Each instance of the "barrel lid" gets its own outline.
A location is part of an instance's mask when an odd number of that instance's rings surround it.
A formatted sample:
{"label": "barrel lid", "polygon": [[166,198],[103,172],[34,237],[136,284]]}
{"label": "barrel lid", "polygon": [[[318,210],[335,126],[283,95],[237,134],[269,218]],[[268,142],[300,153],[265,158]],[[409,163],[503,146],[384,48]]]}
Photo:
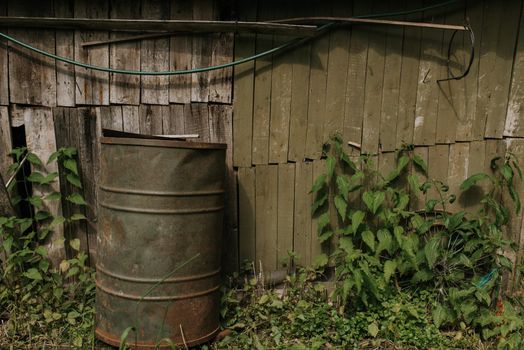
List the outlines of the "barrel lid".
{"label": "barrel lid", "polygon": [[107,129],[103,129],[102,132],[103,135],[100,139],[102,144],[125,145],[131,145],[155,147],[185,148],[194,149],[226,149],[227,145],[223,143],[212,143],[188,141],[182,137],[175,137],[175,138],[159,136],[138,134]]}

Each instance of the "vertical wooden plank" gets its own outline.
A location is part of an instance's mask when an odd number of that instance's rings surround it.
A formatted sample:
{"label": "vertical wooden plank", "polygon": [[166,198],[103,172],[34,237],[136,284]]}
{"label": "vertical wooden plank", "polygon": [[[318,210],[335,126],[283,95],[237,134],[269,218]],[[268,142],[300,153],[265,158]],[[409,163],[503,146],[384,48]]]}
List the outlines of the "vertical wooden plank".
{"label": "vertical wooden plank", "polygon": [[[311,47],[310,70],[309,95],[308,102],[308,113],[305,154],[306,158],[312,159],[316,159],[320,158],[324,141],[324,134],[323,130],[326,107],[327,68],[329,53],[329,47],[330,43],[329,36],[324,36],[312,42]],[[332,1],[326,1],[321,5],[316,3],[313,10],[316,13],[331,14],[332,8]]]}
{"label": "vertical wooden plank", "polygon": [[311,196],[309,192],[311,188],[312,176],[312,162],[299,162],[295,164],[295,190],[294,213],[294,234],[293,243],[294,251],[298,256],[298,261],[295,261],[298,265],[305,266],[309,265],[311,261],[311,243],[312,239],[311,224]]}
{"label": "vertical wooden plank", "polygon": [[[428,179],[441,181],[447,183],[449,160],[449,145],[436,145],[428,148]],[[439,199],[438,193],[432,188],[427,192],[427,199]],[[436,209],[443,209],[439,205]]]}
{"label": "vertical wooden plank", "polygon": [[[104,117],[102,121],[102,127],[105,129],[109,129],[113,130],[122,131],[124,130],[124,126],[122,112],[122,107],[113,105],[108,108],[109,110],[109,114]],[[108,109],[104,109],[105,112]]]}
{"label": "vertical wooden plank", "polygon": [[[232,95],[232,78],[233,68],[226,68],[224,69],[214,70],[209,73],[209,102],[227,103],[231,103]],[[234,41],[234,35],[231,33],[219,33],[213,35],[211,61],[211,66],[214,66],[227,63],[232,61]]]}
{"label": "vertical wooden plank", "polygon": [[485,114],[486,126],[484,136],[488,138],[502,138],[505,122],[511,77],[515,49],[522,3],[515,1],[509,2],[503,6],[499,3],[486,1],[484,25],[483,38],[484,47],[481,46],[481,53],[479,87],[479,100],[477,112]]}
{"label": "vertical wooden plank", "polygon": [[[384,74],[382,92],[382,98],[380,118],[380,130],[379,141],[382,151],[394,151],[397,145],[396,136],[396,132],[399,108],[399,102],[402,60],[402,50],[404,29],[401,27],[389,27],[387,30],[384,64]],[[398,6],[398,2],[389,1],[389,8],[391,10]]]}
{"label": "vertical wooden plank", "polygon": [[[440,66],[435,57],[442,57],[442,47],[443,31],[434,29],[423,29],[421,36],[421,49],[418,78],[418,85],[416,105],[416,115],[414,127],[413,142],[416,145],[432,145],[435,143],[439,94],[439,88],[437,82],[442,76]],[[435,16],[434,11],[428,11],[424,16],[431,16],[433,22],[442,22],[442,16]]]}
{"label": "vertical wooden plank", "polygon": [[127,132],[136,133],[140,133],[139,120],[139,107],[135,106],[123,105],[122,107],[123,131]]}
{"label": "vertical wooden plank", "polygon": [[307,103],[309,96],[310,63],[311,51],[311,44],[306,44],[294,49],[291,53],[292,57],[292,72],[291,103],[288,158],[291,161],[300,162],[304,161],[305,155],[306,136],[307,130]]}
{"label": "vertical wooden plank", "polygon": [[[289,131],[291,112],[291,92],[293,69],[291,60],[292,56],[288,53],[284,53],[274,57],[271,85],[270,114],[269,147],[269,163],[283,163],[287,162],[288,156]],[[275,37],[275,45],[279,45],[290,39],[286,37],[280,38]]]}
{"label": "vertical wooden plank", "polygon": [[[170,111],[169,115],[170,119],[168,131],[164,126],[164,130],[167,130],[167,134],[175,135],[176,134],[185,134],[184,119],[184,104],[170,104]],[[231,151],[232,153],[232,148]]]}
{"label": "vertical wooden plank", "polygon": [[[417,96],[418,76],[420,57],[421,33],[421,29],[417,28],[405,28],[404,33],[400,82],[400,86],[398,106],[398,111],[396,133],[396,147],[399,148],[404,144],[409,144],[413,143],[414,124],[416,116],[416,106]],[[423,5],[421,0],[411,0],[407,2],[406,8],[419,8]]]}
{"label": "vertical wooden plank", "polygon": [[141,134],[150,135],[162,135],[162,115],[161,106],[155,105],[139,105],[139,128]]}
{"label": "vertical wooden plank", "polygon": [[[85,105],[109,105],[109,73],[93,71],[75,66],[75,80],[76,90],[75,94],[76,104]],[[77,30],[75,33],[75,60],[98,66],[109,67],[109,50],[108,45],[103,45],[87,48],[83,48],[80,44],[84,42],[102,40],[107,40],[109,36],[107,32],[99,31],[81,31]],[[101,19],[108,18],[109,14],[108,0],[75,0],[74,7],[74,16],[77,18],[90,18]]]}
{"label": "vertical wooden plank", "polygon": [[[368,36],[369,42],[367,66],[366,67],[366,77],[364,101],[364,118],[362,128],[362,153],[377,154],[379,151],[379,137],[381,113],[382,95],[383,90],[385,54],[386,37],[383,31],[377,31],[372,28],[368,28]],[[385,7],[378,5],[378,1],[375,1],[373,11],[382,12]]]}
{"label": "vertical wooden plank", "polygon": [[[456,136],[456,141],[483,140],[485,122],[481,122],[477,121],[476,107],[478,96],[479,70],[479,65],[480,61],[479,57],[480,47],[483,40],[482,35],[483,12],[484,6],[483,1],[466,0],[466,18],[469,19],[471,28],[475,34],[475,42],[474,46],[475,54],[474,60],[468,75],[464,78],[465,94],[466,101],[465,108],[465,114],[459,118],[457,125]],[[464,40],[466,48],[470,45],[469,37],[466,36]]]}
{"label": "vertical wooden plank", "polygon": [[[140,76],[134,75],[115,74],[110,73],[110,102],[116,104],[125,104],[138,105],[140,102]],[[140,41],[133,41],[114,44],[110,45],[110,62],[111,68],[133,70],[140,70],[141,52]],[[110,18],[119,19],[140,19],[141,15],[140,6],[130,6],[129,2],[124,0],[111,0],[110,14]],[[111,39],[115,38],[128,37],[129,33],[117,33],[113,32],[109,34]]]}
{"label": "vertical wooden plank", "polygon": [[[410,210],[422,210],[425,206],[425,194],[420,191],[416,191],[410,190]],[[412,174],[416,175],[418,179],[418,184],[423,184],[427,180],[428,174],[426,174],[421,170],[417,167],[413,167],[411,170]],[[415,147],[414,154],[422,158],[427,165],[428,163],[428,147]]]}
{"label": "vertical wooden plank", "polygon": [[[273,68],[272,63],[272,56],[266,56],[256,60],[255,64],[254,89],[253,129],[252,150],[252,164],[268,164],[269,160],[269,140],[270,126],[272,75]],[[256,39],[256,54],[271,49],[273,45],[273,36],[265,34],[257,34]],[[257,20],[262,21],[271,18],[273,10],[270,3],[262,0],[259,4]]]}
{"label": "vertical wooden plank", "polygon": [[[185,34],[178,34],[171,37],[170,42],[170,70],[186,70],[191,68],[192,41],[192,36]],[[169,101],[172,103],[191,103],[191,74],[184,74],[182,75],[174,75],[169,77]],[[193,18],[193,8],[192,2],[184,1],[173,1],[171,4],[171,19],[189,20]]]}
{"label": "vertical wooden plank", "polygon": [[[8,68],[8,42],[4,39],[0,39],[0,77],[5,77],[0,80],[0,105],[9,105],[9,92],[8,79],[4,78],[8,76],[9,73]],[[7,2],[4,1],[0,3],[0,16],[7,16]]]}
{"label": "vertical wooden plank", "polygon": [[469,150],[470,144],[466,142],[462,143],[457,143],[450,145],[449,158],[448,179],[449,193],[456,195],[456,200],[452,203],[447,204],[446,210],[454,213],[464,209],[464,202],[460,200],[460,184],[466,179],[468,172],[470,159],[469,158]]}
{"label": "vertical wooden plank", "polygon": [[226,156],[226,203],[224,233],[223,237],[227,244],[223,245],[224,249],[223,254],[223,266],[229,272],[233,272],[238,270],[238,242],[237,193],[236,175],[233,168],[232,149],[232,107],[228,105],[209,105],[209,123],[210,133],[209,142],[225,143],[227,145]]}
{"label": "vertical wooden plank", "polygon": [[523,14],[521,14],[520,21],[520,28],[519,30],[517,47],[514,59],[513,71],[510,90],[506,119],[505,123],[504,136],[524,136],[524,123],[522,120],[521,111],[523,110],[524,100],[524,96],[523,92],[524,86],[524,23],[521,23],[524,21]]}
{"label": "vertical wooden plank", "polygon": [[12,149],[11,128],[9,115],[8,111],[8,107],[0,106],[0,175],[6,183],[8,179],[8,168],[12,163],[12,159],[9,155]]}
{"label": "vertical wooden plank", "polygon": [[[252,61],[234,67],[233,130],[234,148],[233,152],[234,166],[250,167],[252,163],[251,157],[252,153],[253,120],[253,108],[254,68],[254,62]],[[255,53],[255,41],[253,35],[239,34],[235,36],[235,45],[234,52],[235,60],[250,56]],[[256,15],[257,1],[252,1],[248,2],[238,2],[239,20],[256,20]]]}
{"label": "vertical wooden plank", "polygon": [[[14,44],[10,43],[9,56],[9,84],[10,102],[31,105],[56,106],[56,73],[54,60],[42,56],[36,53],[22,49]],[[22,41],[28,44],[48,52],[55,53],[55,36],[54,31],[50,30],[9,29],[9,34]],[[7,16],[18,16],[33,17],[37,16],[52,17],[54,14],[52,0],[48,0],[33,2],[28,6],[23,2],[12,0],[7,1],[8,9]]]}
{"label": "vertical wooden plank", "polygon": [[[438,83],[439,92],[439,100],[437,112],[437,126],[435,141],[438,143],[451,143],[455,142],[458,132],[457,126],[463,124],[458,122],[466,117],[466,99],[465,92],[466,82],[464,78],[460,80],[449,80]],[[460,75],[466,68],[469,61],[469,50],[464,45],[465,36],[469,33],[454,33],[446,30],[443,34],[443,45],[442,54],[445,55],[447,50],[451,52],[449,64],[440,65],[440,79],[449,78]],[[465,11],[455,10],[446,15],[446,23],[460,23],[465,17]],[[453,35],[455,36],[450,48],[446,43],[450,43]],[[465,141],[465,135],[460,135],[462,140]]]}
{"label": "vertical wooden plank", "polygon": [[[329,54],[327,68],[326,104],[325,111],[323,135],[323,140],[327,141],[333,134],[338,133],[342,134],[344,118],[344,109],[346,93],[349,58],[350,34],[349,28],[343,28],[334,30],[330,35]],[[352,10],[352,2],[340,1],[335,1],[333,11],[337,16],[346,17],[350,17]]]}
{"label": "vertical wooden plank", "polygon": [[294,213],[294,200],[295,194],[294,190],[295,180],[295,164],[291,163],[278,165],[278,196],[277,241],[277,268],[289,267],[289,261],[288,252],[293,251],[293,235]]}
{"label": "vertical wooden plank", "polygon": [[[367,30],[358,26],[352,27],[351,37],[347,83],[344,124],[344,140],[350,142],[360,145],[362,142],[362,126],[364,111],[364,94],[366,83],[366,70],[368,55],[368,34]],[[371,9],[370,2],[356,1],[354,4],[354,15],[362,15],[371,13]]]}
{"label": "vertical wooden plank", "polygon": [[[169,48],[170,38],[159,38],[155,39],[143,40],[141,44],[140,63],[141,71],[165,71],[169,69]],[[161,104],[165,105],[169,104],[169,76],[143,76],[141,80],[141,103],[156,104]],[[164,20],[169,19],[170,9],[170,2],[167,0],[144,0],[142,3],[142,18],[147,19],[159,19]]]}
{"label": "vertical wooden plank", "polygon": [[278,173],[278,167],[275,165],[258,165],[255,170],[256,178],[256,221],[256,253],[257,267],[260,260],[265,271],[275,271],[277,267],[277,199]]}
{"label": "vertical wooden plank", "polygon": [[189,107],[190,113],[188,116],[186,113],[185,126],[185,133],[190,134],[198,134],[199,136],[198,141],[209,142],[210,138],[209,130],[208,109],[207,104],[203,103],[192,103]]}
{"label": "vertical wooden plank", "polygon": [[[210,66],[211,61],[212,39],[206,34],[197,34],[193,36],[192,57],[192,68],[198,68]],[[209,73],[207,72],[198,73],[192,74],[191,101],[198,102],[208,102],[209,98]],[[212,0],[195,0],[193,3],[193,20],[209,20],[213,18],[214,12],[214,4]]]}
{"label": "vertical wooden plank", "polygon": [[[75,106],[75,70],[73,65],[67,63],[56,61],[56,97],[58,106]],[[56,55],[64,57],[74,57],[74,31],[68,30],[56,30]],[[68,0],[55,0],[54,6],[55,12],[55,17],[72,18],[74,14],[73,11],[73,3]]]}
{"label": "vertical wooden plank", "polygon": [[238,173],[238,189],[239,211],[239,258],[241,266],[247,261],[255,261],[255,247],[256,243],[255,230],[255,167],[249,168],[239,168]]}
{"label": "vertical wooden plank", "polygon": [[[58,171],[56,161],[46,165],[47,160],[52,153],[56,151],[56,142],[52,111],[50,108],[23,108],[27,147],[43,161],[43,164],[39,166],[33,165],[31,167],[33,171],[39,171],[45,176],[50,173]],[[54,267],[57,266],[65,256],[64,245],[56,241],[64,236],[63,226],[56,226],[54,230],[48,237],[48,242],[46,245],[48,252],[48,256]],[[48,185],[44,186],[36,184],[33,185],[33,195],[44,197],[47,194],[60,191],[60,181],[57,179]],[[62,215],[61,205],[60,201],[52,201],[44,199],[42,210],[46,210],[54,216]]]}

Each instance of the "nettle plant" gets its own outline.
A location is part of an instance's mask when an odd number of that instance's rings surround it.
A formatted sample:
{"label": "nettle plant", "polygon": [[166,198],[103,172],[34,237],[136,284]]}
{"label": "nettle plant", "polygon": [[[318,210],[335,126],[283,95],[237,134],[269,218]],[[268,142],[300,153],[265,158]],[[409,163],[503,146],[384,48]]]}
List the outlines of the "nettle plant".
{"label": "nettle plant", "polygon": [[[80,250],[80,242],[78,238],[66,240],[63,236],[55,239],[54,245],[63,246],[67,244],[71,249],[73,257],[62,261],[58,266],[52,266],[46,246],[54,229],[66,222],[72,222],[86,219],[82,213],[76,213],[69,217],[55,216],[45,209],[45,201],[62,201],[62,195],[58,192],[51,192],[51,185],[59,175],[55,172],[45,175],[35,170],[27,177],[22,163],[24,158],[36,168],[44,165],[39,158],[25,148],[17,148],[12,153],[14,160],[11,171],[17,171],[20,167],[23,174],[21,182],[27,196],[19,195],[12,197],[13,206],[25,202],[30,217],[0,217],[0,256],[5,257],[0,267],[0,310],[5,310],[8,318],[7,327],[9,339],[5,341],[33,341],[39,337],[52,341],[62,341],[70,343],[77,347],[82,347],[90,335],[93,326],[94,272],[87,264],[88,255]],[[61,148],[50,156],[47,163],[58,162],[62,167],[65,180],[77,189],[82,187],[75,158],[77,151],[73,148]],[[67,201],[79,206],[87,205],[80,193],[72,193],[65,197]],[[31,185],[38,185],[47,195],[31,194]]]}
{"label": "nettle plant", "polygon": [[[479,173],[467,178],[459,188],[465,192],[477,185],[482,185],[485,191],[476,211],[448,212],[449,204],[457,200],[457,195],[449,193],[449,187],[442,182],[433,180],[422,181],[417,173],[427,174],[427,166],[423,159],[414,153],[414,146],[405,146],[396,153],[396,167],[389,174],[382,174],[374,169],[372,157],[363,155],[353,161],[345,151],[341,137],[336,134],[324,148],[326,159],[326,171],[316,179],[312,189],[315,199],[312,208],[313,215],[318,216],[318,239],[332,250],[317,259],[320,265],[334,265],[337,287],[333,294],[346,312],[353,312],[378,305],[402,292],[420,293],[430,291],[434,297],[430,307],[434,324],[440,328],[469,327],[481,332],[485,339],[497,339],[500,348],[517,348],[522,342],[520,333],[524,323],[519,317],[520,311],[502,289],[502,276],[513,269],[513,263],[503,254],[516,248],[514,243],[504,238],[503,231],[509,219],[509,210],[500,199],[507,192],[517,213],[520,209],[520,201],[514,186],[515,174],[522,178],[516,159],[511,153],[491,160],[491,174]],[[426,198],[421,210],[413,210],[412,198]],[[336,210],[336,215],[331,214],[329,209]]]}

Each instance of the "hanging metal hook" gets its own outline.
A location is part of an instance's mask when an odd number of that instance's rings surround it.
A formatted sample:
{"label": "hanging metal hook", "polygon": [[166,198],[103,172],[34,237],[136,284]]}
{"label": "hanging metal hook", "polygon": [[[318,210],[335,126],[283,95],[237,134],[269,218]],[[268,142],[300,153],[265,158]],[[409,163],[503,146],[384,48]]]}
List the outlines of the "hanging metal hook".
{"label": "hanging metal hook", "polygon": [[475,36],[473,31],[470,25],[468,20],[466,18],[466,22],[464,26],[465,30],[469,33],[470,43],[470,55],[469,62],[466,68],[462,74],[458,76],[454,76],[451,70],[451,56],[452,46],[457,30],[454,31],[450,39],[449,46],[448,44],[447,62],[448,78],[445,78],[437,80],[438,85],[441,82],[452,80],[460,80],[467,76],[473,64],[475,53],[474,44],[475,46]]}

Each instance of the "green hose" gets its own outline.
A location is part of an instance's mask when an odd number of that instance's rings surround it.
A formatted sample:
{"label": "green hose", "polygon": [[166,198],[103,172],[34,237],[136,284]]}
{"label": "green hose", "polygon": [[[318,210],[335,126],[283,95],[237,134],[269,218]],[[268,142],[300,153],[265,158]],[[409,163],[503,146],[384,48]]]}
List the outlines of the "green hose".
{"label": "green hose", "polygon": [[[21,41],[4,33],[0,32],[0,37],[20,46],[50,58],[84,68],[99,71],[117,74],[149,76],[172,75],[179,75],[206,72],[214,70],[227,68],[254,60],[306,42],[315,38],[300,38],[289,41],[279,46],[252,56],[227,63],[213,66],[183,70],[167,71],[150,72],[102,67],[80,62],[66,57],[58,56],[52,53],[39,49]],[[355,16],[355,18],[372,18],[404,15],[421,12],[446,6],[456,2],[459,0],[451,0],[417,9],[393,12],[367,15]],[[319,34],[324,31],[331,28],[336,23],[329,23],[316,28]]]}

